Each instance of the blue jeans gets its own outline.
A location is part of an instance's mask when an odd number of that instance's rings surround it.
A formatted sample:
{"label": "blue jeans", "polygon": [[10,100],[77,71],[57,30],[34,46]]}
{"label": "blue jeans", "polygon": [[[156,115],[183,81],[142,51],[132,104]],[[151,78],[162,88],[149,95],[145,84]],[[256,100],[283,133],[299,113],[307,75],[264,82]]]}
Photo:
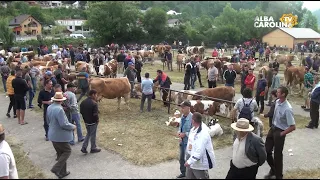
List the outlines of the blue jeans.
{"label": "blue jeans", "polygon": [[192,74],[190,79],[191,83],[189,84],[191,84],[191,88],[194,89],[195,87],[195,82],[197,77],[196,74]]}
{"label": "blue jeans", "polygon": [[184,166],[185,162],[185,156],[186,148],[187,144],[184,144],[182,141],[179,145],[180,149],[180,158],[179,156],[180,170],[181,174],[185,175],[186,173],[186,167]]}
{"label": "blue jeans", "polygon": [[35,94],[31,88],[29,91],[29,107],[32,106],[32,101],[33,99]]}
{"label": "blue jeans", "polygon": [[5,93],[7,92],[6,81],[7,83],[7,76],[2,76],[2,80]]}
{"label": "blue jeans", "polygon": [[[78,140],[79,143],[82,139],[84,139],[82,132],[80,120],[80,116],[78,112],[77,114],[72,114],[72,123],[76,123],[75,124],[77,128],[77,132]],[[70,143],[74,144],[74,132],[73,135],[73,139]]]}
{"label": "blue jeans", "polygon": [[33,88],[33,92],[36,93],[37,85],[37,78],[31,78]]}
{"label": "blue jeans", "polygon": [[230,86],[234,87],[234,83],[232,84],[230,84],[226,83],[225,86]]}

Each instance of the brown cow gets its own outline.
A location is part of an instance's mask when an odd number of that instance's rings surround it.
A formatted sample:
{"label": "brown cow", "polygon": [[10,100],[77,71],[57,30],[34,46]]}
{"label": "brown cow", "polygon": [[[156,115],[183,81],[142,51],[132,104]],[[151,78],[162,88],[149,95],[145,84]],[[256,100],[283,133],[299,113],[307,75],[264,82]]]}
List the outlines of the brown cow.
{"label": "brown cow", "polygon": [[100,70],[99,68],[99,74],[106,76],[106,77],[115,78],[117,77],[117,67],[118,63],[117,61],[113,59],[113,60],[110,61],[103,66],[101,67],[104,67]]}
{"label": "brown cow", "polygon": [[127,106],[128,110],[130,110],[130,108],[128,102],[130,96],[131,86],[127,78],[123,77],[119,78],[96,78],[90,79],[90,89],[95,89],[97,92],[98,97],[98,101],[101,101],[102,98],[112,99],[117,98],[118,100],[118,109],[120,109],[121,97],[123,97]]}
{"label": "brown cow", "polygon": [[31,60],[31,63],[35,66],[52,66],[60,64],[56,61],[43,61]]}
{"label": "brown cow", "polygon": [[179,70],[179,73],[181,71],[183,64],[186,60],[186,55],[184,54],[178,54],[176,60],[177,58],[177,70]]}
{"label": "brown cow", "polygon": [[262,66],[259,70],[259,74],[263,74],[263,77],[266,78],[267,78],[268,73],[270,69],[269,66]]}
{"label": "brown cow", "polygon": [[[18,62],[11,62],[9,65],[10,69],[15,69],[16,65],[17,67]],[[21,64],[21,67],[23,70],[26,66],[30,66],[30,62],[26,62]]]}
{"label": "brown cow", "polygon": [[290,94],[292,94],[292,86],[296,86],[298,83],[300,88],[299,91],[299,92],[301,95],[303,88],[302,86],[304,82],[305,68],[304,66],[289,66],[285,69],[284,74],[284,81],[286,82],[286,86],[289,87]]}
{"label": "brown cow", "polygon": [[193,96],[193,100],[201,99],[201,97],[197,96],[196,95],[200,95],[209,97],[214,98],[230,101],[233,101],[233,99],[235,95],[235,91],[233,87],[225,86],[219,86],[221,87],[209,88],[196,92],[194,98]]}
{"label": "brown cow", "polygon": [[280,64],[285,64],[285,62],[290,62],[294,60],[295,58],[297,59],[299,58],[295,55],[288,55],[280,54],[276,56],[277,62]]}
{"label": "brown cow", "polygon": [[235,70],[237,74],[240,74],[242,69],[241,70],[241,65],[237,63],[233,63],[223,62],[224,66],[223,64],[223,72],[227,70],[229,68],[227,67],[230,63],[231,64],[233,65],[233,69]]}
{"label": "brown cow", "polygon": [[207,71],[209,68],[209,63],[213,61],[214,65],[218,70],[218,77],[220,77],[220,79],[218,78],[219,81],[221,78],[222,82],[223,80],[222,74],[223,76],[222,70],[223,64],[219,59],[215,58],[211,59],[211,57],[209,60],[205,60],[200,62],[200,63],[202,67],[206,68]]}
{"label": "brown cow", "polygon": [[75,66],[76,71],[80,72],[81,70],[82,72],[82,68],[85,67],[87,68],[87,73],[92,74],[94,73],[94,70],[93,65],[82,61],[78,61]]}
{"label": "brown cow", "polygon": [[[141,84],[142,83],[138,83],[134,85],[134,88],[135,92],[141,94],[142,93]],[[159,90],[159,84],[157,81],[155,84],[154,82],[153,88],[153,92],[157,92],[155,91]]]}

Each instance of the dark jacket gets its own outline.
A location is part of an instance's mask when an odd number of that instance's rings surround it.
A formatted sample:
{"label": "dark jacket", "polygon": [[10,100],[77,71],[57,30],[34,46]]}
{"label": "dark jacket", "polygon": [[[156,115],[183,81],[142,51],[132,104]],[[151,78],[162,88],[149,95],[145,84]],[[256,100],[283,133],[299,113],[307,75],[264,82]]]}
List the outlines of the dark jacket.
{"label": "dark jacket", "polygon": [[313,92],[311,95],[311,101],[315,102],[319,104],[320,104],[320,87],[317,87]]}
{"label": "dark jacket", "polygon": [[135,69],[139,72],[141,72],[143,65],[141,61],[137,60],[135,62]]}
{"label": "dark jacket", "polygon": [[26,81],[27,80],[25,80],[20,77],[16,77],[16,78],[12,80],[12,86],[14,89],[14,95],[15,95],[24,96],[22,97],[26,96],[26,93],[29,89],[29,87]]}
{"label": "dark jacket", "polygon": [[246,71],[242,71],[241,78],[241,85],[246,85],[244,83],[246,78],[248,74],[248,72]]}
{"label": "dark jacket", "polygon": [[279,63],[277,62],[273,62],[272,67],[273,65],[273,69],[277,69],[275,68],[279,69]]}
{"label": "dark jacket", "polygon": [[89,97],[88,96],[80,105],[80,112],[83,118],[85,123],[88,125],[93,125],[99,122],[98,110],[98,106],[96,102],[94,101]]}
{"label": "dark jacket", "polygon": [[261,92],[265,91],[266,85],[267,87],[267,83],[266,79],[260,79],[261,80],[258,80],[257,84],[256,93],[258,96]]}
{"label": "dark jacket", "polygon": [[223,75],[224,79],[225,79],[227,84],[234,84],[234,82],[236,78],[236,73],[233,69],[231,72],[228,70],[226,70]]}
{"label": "dark jacket", "polygon": [[267,156],[263,139],[252,132],[249,132],[246,139],[245,150],[245,152],[247,156],[252,162],[256,163],[260,166],[263,165],[266,160]]}
{"label": "dark jacket", "polygon": [[119,54],[117,57],[117,62],[124,62],[124,61],[126,57],[124,54]]}

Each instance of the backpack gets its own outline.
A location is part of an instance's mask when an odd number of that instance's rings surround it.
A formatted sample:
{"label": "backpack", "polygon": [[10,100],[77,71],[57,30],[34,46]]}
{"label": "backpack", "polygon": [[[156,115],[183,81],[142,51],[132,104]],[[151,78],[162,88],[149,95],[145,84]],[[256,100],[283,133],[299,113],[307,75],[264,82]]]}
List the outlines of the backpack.
{"label": "backpack", "polygon": [[240,112],[239,117],[239,118],[243,118],[247,119],[251,122],[252,117],[253,119],[252,115],[252,112],[250,108],[250,104],[252,103],[253,99],[251,100],[249,104],[245,104],[244,99],[242,99],[243,101],[244,106],[243,107]]}

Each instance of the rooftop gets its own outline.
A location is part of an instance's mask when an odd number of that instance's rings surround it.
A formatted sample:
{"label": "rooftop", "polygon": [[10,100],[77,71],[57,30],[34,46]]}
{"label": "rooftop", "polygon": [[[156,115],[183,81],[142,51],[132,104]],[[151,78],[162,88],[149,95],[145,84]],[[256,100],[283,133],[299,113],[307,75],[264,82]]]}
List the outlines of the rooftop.
{"label": "rooftop", "polygon": [[319,33],[315,31],[310,28],[278,28],[281,30],[297,39],[301,39],[314,38],[320,38],[320,34]]}
{"label": "rooftop", "polygon": [[30,15],[22,14],[24,15],[20,15],[13,18],[9,23],[9,25],[19,25],[25,20],[29,17],[30,17]]}
{"label": "rooftop", "polygon": [[173,24],[178,21],[180,20],[178,19],[168,19],[168,24]]}

